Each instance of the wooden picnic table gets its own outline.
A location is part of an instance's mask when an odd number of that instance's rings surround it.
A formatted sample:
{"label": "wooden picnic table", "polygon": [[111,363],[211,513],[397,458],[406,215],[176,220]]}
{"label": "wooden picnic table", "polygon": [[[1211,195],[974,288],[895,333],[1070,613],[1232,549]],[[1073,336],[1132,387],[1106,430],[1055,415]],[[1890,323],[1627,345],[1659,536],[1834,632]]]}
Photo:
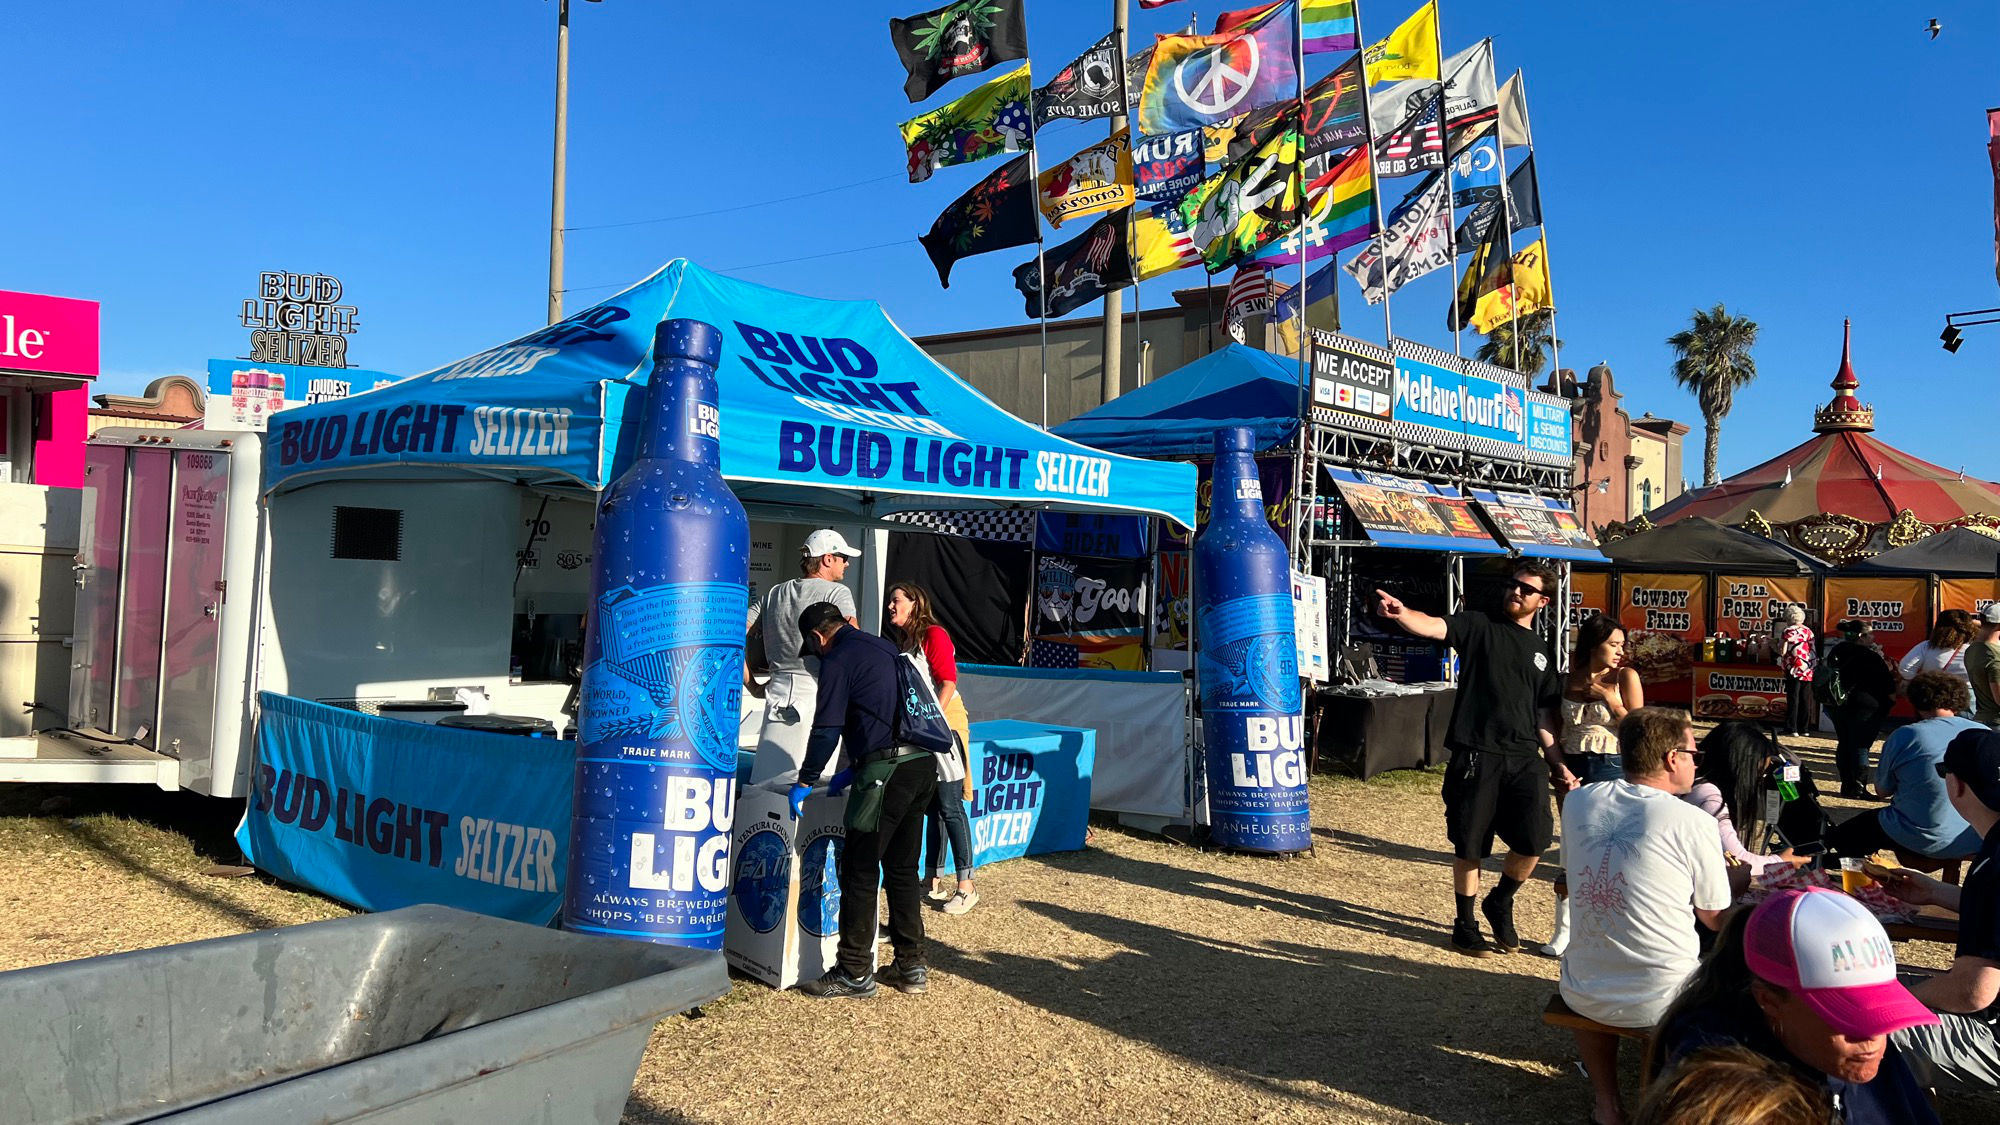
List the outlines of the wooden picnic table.
{"label": "wooden picnic table", "polygon": [[1921,908],[1909,922],[1884,922],[1884,929],[1890,938],[1897,941],[1922,940],[1951,944],[1956,943],[1958,930],[1958,919],[1956,914],[1930,907]]}

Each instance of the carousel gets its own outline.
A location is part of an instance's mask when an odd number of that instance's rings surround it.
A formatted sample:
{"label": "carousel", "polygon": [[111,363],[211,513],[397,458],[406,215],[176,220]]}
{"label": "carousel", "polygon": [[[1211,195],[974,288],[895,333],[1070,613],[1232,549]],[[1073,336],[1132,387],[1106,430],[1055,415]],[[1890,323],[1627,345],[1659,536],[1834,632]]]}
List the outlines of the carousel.
{"label": "carousel", "polygon": [[1849,359],[1850,331],[1844,327],[1843,351],[1830,402],[1813,412],[1814,437],[1774,458],[1712,486],[1690,491],[1651,514],[1607,529],[1606,539],[1617,539],[1695,515],[1783,542],[1836,567],[1909,545],[1945,529],[1961,527],[2000,538],[2000,486],[1925,461],[1873,437],[1875,409],[1856,398],[1859,383]]}

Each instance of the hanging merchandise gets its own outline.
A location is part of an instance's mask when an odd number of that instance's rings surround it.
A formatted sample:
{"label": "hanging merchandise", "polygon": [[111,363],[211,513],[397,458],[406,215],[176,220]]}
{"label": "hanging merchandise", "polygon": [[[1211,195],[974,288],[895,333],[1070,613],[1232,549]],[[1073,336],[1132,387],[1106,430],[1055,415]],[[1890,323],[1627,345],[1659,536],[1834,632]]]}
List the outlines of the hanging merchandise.
{"label": "hanging merchandise", "polygon": [[[1128,244],[1129,208],[1100,218],[1075,239],[1047,251],[1040,261],[1032,259],[1014,269],[1014,285],[1026,300],[1027,317],[1034,318],[1062,316],[1109,293],[1130,286],[1134,279]],[[1046,301],[1042,290],[1046,280]]]}
{"label": "hanging merchandise", "polygon": [[1262,106],[1298,97],[1299,85],[1294,55],[1297,30],[1297,6],[1288,2],[1273,9],[1267,18],[1234,32],[1211,36],[1169,35],[1158,38],[1137,108],[1138,132],[1148,135],[1159,135],[1197,126],[1218,124]]}
{"label": "hanging merchandise", "polygon": [[1031,194],[1032,160],[1025,154],[1012,160],[953,202],[935,220],[930,231],[919,239],[939,273],[940,283],[948,289],[951,267],[960,259],[987,252],[1035,242],[1039,230]]}
{"label": "hanging merchandise", "polygon": [[589,619],[586,631],[565,923],[569,929],[720,950],[727,908],[748,582],[748,518],[720,472],[720,417],[715,372],[724,341],[716,326],[677,318],[658,325],[636,459],[606,490],[598,509]]}
{"label": "hanging merchandise", "polygon": [[1120,130],[1113,136],[1040,173],[1037,182],[1038,205],[1051,225],[1059,228],[1067,219],[1129,207],[1134,201],[1132,150],[1129,130]]}
{"label": "hanging merchandise", "polygon": [[1289,552],[1264,519],[1251,430],[1238,427],[1216,434],[1215,484],[1219,492],[1210,519],[1194,544],[1197,663],[1203,721],[1212,840],[1227,848],[1272,853],[1298,852],[1311,846],[1311,838]]}
{"label": "hanging merchandise", "polygon": [[1034,91],[1034,123],[1037,130],[1052,120],[1090,120],[1127,113],[1126,69],[1119,56],[1115,35],[1108,35],[1060,71],[1048,83]]}
{"label": "hanging merchandise", "polygon": [[893,44],[909,75],[904,88],[911,103],[919,103],[956,77],[982,72],[1001,62],[1027,58],[1024,0],[959,0],[933,11],[889,21]]}
{"label": "hanging merchandise", "polygon": [[1021,151],[1032,147],[1028,108],[1031,81],[1027,65],[984,84],[952,102],[901,124],[900,129],[905,143],[909,181],[913,183],[926,181],[938,167],[970,163],[1006,152]]}

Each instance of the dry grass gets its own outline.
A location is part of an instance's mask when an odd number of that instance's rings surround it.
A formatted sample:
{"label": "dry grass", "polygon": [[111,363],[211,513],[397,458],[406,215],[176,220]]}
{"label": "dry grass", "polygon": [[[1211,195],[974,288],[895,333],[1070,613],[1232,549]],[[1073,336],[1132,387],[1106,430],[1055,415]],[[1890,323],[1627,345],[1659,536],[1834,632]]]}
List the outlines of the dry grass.
{"label": "dry grass", "polygon": [[[1567,1034],[1541,1026],[1538,1012],[1554,988],[1556,963],[1530,953],[1468,961],[1446,946],[1452,904],[1436,773],[1403,772],[1364,782],[1322,776],[1311,783],[1317,850],[1289,861],[1212,855],[1104,827],[1084,852],[1011,862],[979,872],[982,905],[963,918],[930,913],[933,977],[927,997],[885,993],[870,1001],[817,1001],[744,981],[698,1016],[669,1019],[654,1033],[627,1111],[634,1124],[840,1118],[979,1121],[1180,1120],[1535,1123],[1579,1118],[1589,1101]],[[200,872],[230,854],[230,815],[212,802],[136,791],[11,789],[0,790],[0,969],[342,915],[345,907],[256,878],[217,879]],[[1533,944],[1545,939],[1553,918],[1546,867],[1519,898],[1520,929]],[[1822,777],[1831,774],[1823,739],[1807,753]],[[1949,950],[1920,946],[1918,960],[1939,965]],[[42,812],[52,794],[70,807]]]}

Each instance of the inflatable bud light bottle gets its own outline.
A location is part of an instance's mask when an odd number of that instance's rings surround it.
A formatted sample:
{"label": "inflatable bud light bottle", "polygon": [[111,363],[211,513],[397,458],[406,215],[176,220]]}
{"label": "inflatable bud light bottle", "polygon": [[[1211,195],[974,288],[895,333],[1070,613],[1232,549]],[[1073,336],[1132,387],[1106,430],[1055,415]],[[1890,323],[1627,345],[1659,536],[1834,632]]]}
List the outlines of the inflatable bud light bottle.
{"label": "inflatable bud light bottle", "polygon": [[722,948],[728,889],[747,602],[748,520],[721,474],[716,369],[723,339],[714,325],[677,318],[657,326],[651,379],[644,389],[636,458],[604,493],[597,515],[590,604],[587,621],[564,926],[570,929],[707,949]]}
{"label": "inflatable bud light bottle", "polygon": [[1276,853],[1300,852],[1311,845],[1289,551],[1267,521],[1249,428],[1219,431],[1208,518],[1194,545],[1198,664],[1212,841],[1230,849]]}

